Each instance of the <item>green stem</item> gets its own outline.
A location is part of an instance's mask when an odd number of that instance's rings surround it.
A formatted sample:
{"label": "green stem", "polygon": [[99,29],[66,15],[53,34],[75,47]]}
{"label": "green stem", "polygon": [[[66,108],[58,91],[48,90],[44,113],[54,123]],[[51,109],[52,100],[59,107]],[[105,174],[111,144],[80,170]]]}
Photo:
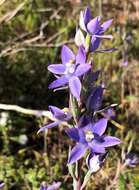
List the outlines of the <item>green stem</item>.
{"label": "green stem", "polygon": [[69,106],[73,116],[73,118],[77,126],[79,113],[78,104],[76,100],[72,95],[70,92],[70,99]]}
{"label": "green stem", "polygon": [[90,170],[89,170],[86,175],[84,179],[83,183],[80,189],[80,190],[84,190],[87,184],[90,179],[91,175],[92,174]]}

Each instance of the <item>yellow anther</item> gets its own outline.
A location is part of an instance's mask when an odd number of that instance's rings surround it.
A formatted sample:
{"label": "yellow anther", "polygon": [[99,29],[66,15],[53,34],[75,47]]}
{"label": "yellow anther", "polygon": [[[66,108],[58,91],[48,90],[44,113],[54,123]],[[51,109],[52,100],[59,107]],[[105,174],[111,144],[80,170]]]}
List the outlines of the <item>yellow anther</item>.
{"label": "yellow anther", "polygon": [[70,64],[74,64],[74,60],[72,58],[69,62]]}
{"label": "yellow anther", "polygon": [[67,113],[69,112],[69,108],[63,108],[62,110]]}

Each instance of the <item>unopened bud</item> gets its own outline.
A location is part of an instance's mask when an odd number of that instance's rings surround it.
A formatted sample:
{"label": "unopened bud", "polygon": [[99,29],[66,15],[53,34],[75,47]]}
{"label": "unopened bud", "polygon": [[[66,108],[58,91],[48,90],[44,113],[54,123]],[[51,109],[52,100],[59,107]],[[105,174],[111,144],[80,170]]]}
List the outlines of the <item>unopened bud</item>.
{"label": "unopened bud", "polygon": [[84,46],[85,42],[85,39],[83,34],[81,30],[79,29],[78,29],[75,36],[75,43],[78,47],[83,46]]}

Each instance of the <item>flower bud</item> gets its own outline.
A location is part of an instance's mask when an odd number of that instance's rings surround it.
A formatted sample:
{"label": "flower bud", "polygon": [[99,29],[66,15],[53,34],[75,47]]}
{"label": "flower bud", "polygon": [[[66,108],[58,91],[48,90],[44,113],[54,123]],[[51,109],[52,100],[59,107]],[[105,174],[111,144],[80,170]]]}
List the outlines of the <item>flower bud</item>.
{"label": "flower bud", "polygon": [[79,29],[78,29],[75,35],[75,40],[74,40],[76,45],[79,47],[82,46],[84,46],[85,42],[85,39],[83,34],[81,30]]}
{"label": "flower bud", "polygon": [[93,173],[94,173],[101,169],[103,163],[104,163],[107,153],[104,154],[95,154],[91,155],[91,154],[86,158],[86,162],[88,167],[92,174]]}

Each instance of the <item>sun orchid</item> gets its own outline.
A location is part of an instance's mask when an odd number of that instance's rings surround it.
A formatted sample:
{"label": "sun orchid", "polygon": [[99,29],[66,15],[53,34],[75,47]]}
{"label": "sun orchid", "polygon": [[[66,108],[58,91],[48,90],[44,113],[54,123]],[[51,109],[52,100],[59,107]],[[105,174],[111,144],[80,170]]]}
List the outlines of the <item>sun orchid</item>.
{"label": "sun orchid", "polygon": [[63,122],[70,120],[72,116],[71,116],[70,112],[66,111],[64,111],[55,106],[49,106],[49,110],[54,118],[55,122],[54,120],[52,123],[45,125],[41,128],[39,129],[38,133],[43,131],[49,128],[53,128],[53,127],[57,126]]}
{"label": "sun orchid", "polygon": [[[113,38],[112,35],[104,35],[105,31],[109,28],[112,23],[113,19],[110,19],[106,21],[102,24],[101,24],[100,20],[101,22],[101,18],[100,16],[93,18],[92,18],[90,9],[88,6],[83,13],[82,10],[80,13],[79,24],[82,30],[86,32],[87,32],[87,34],[91,37],[90,50],[92,52],[94,52],[99,46],[102,39],[111,39]],[[83,38],[83,34],[82,37],[82,42],[84,41]],[[111,49],[112,52],[115,49]],[[105,50],[103,51],[107,51],[109,50]]]}
{"label": "sun orchid", "polygon": [[72,149],[69,157],[69,161],[67,161],[71,164],[74,163],[80,159],[84,156],[87,150],[88,150],[92,153],[104,153],[106,152],[106,148],[109,147],[114,146],[121,143],[121,142],[118,138],[111,136],[105,136],[103,135],[107,127],[107,119],[103,118],[105,119],[101,119],[94,123],[90,123],[87,125],[83,127],[71,128],[66,131],[69,137],[76,141],[77,143],[73,149]]}
{"label": "sun orchid", "polygon": [[106,21],[102,24],[100,23],[101,19],[100,15],[99,17],[92,18],[91,16],[91,12],[88,6],[87,9],[86,7],[84,14],[81,10],[79,23],[81,28],[81,29],[88,33],[89,35],[94,36],[98,38],[112,38],[112,35],[103,35],[105,31],[109,28],[112,23],[113,19],[110,19]]}
{"label": "sun orchid", "polygon": [[53,73],[57,75],[58,75],[58,79],[52,82],[49,86],[50,89],[53,89],[67,85],[68,85],[73,96],[79,100],[80,100],[81,88],[81,82],[79,78],[81,76],[90,70],[91,66],[90,64],[86,63],[86,54],[83,48],[80,47],[78,50],[77,55],[74,54],[71,49],[64,45],[61,53],[62,64],[53,64],[48,66],[48,70]]}

